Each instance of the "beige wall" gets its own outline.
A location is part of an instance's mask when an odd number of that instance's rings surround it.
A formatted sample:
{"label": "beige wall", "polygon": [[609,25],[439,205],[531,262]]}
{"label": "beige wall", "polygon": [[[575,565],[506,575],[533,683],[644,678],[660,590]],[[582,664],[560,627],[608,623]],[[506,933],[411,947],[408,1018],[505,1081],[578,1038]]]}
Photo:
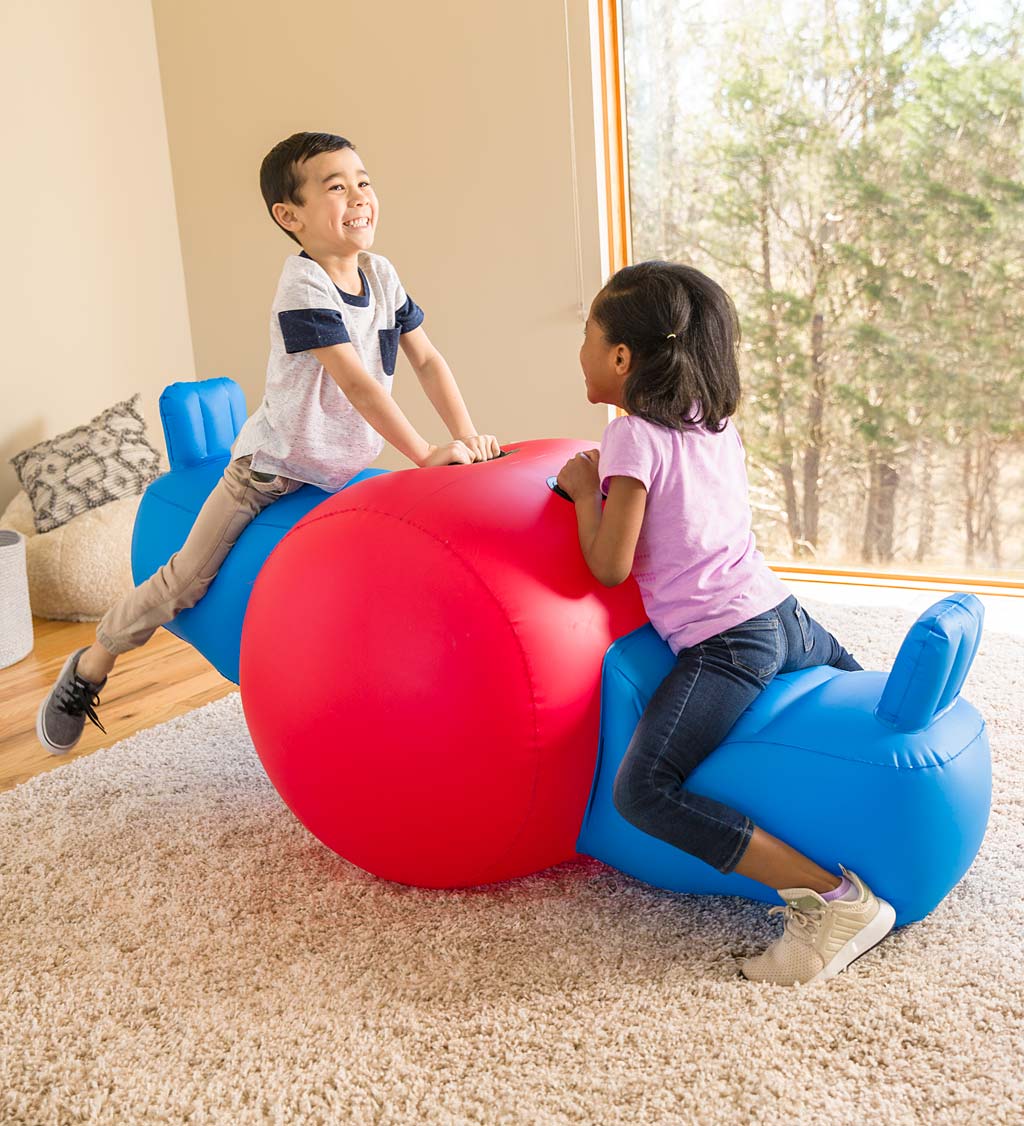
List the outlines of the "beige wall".
{"label": "beige wall", "polygon": [[[293,247],[267,218],[257,188],[258,163],[272,143],[298,129],[342,131],[360,147],[382,200],[382,222],[375,249],[394,260],[409,291],[427,312],[426,329],[452,364],[478,426],[510,441],[542,436],[600,437],[606,413],[586,403],[576,355],[581,333],[579,310],[601,283],[597,184],[588,36],[588,0],[569,0],[582,248],[575,235],[565,11],[559,0],[525,0],[515,5],[467,0],[399,0],[370,6],[346,0],[311,0],[303,6],[270,0],[117,0],[10,0],[0,5],[0,96],[7,174],[0,178],[9,266],[0,282],[0,323],[5,343],[0,416],[0,509],[19,487],[7,459],[21,448],[81,422],[138,389],[154,439],[161,436],[155,400],[166,382],[230,374],[244,386],[251,408],[261,394],[266,358],[268,309],[282,261]],[[402,358],[395,395],[425,436],[440,440],[441,428]],[[380,463],[401,466],[401,456],[388,452]]]}
{"label": "beige wall", "polygon": [[19,488],[8,458],[26,446],[86,420],[114,402],[141,390],[143,409],[155,438],[162,444],[156,402],[160,388],[175,378],[193,378],[194,371],[151,8],[145,0],[4,0],[0,5],[0,101],[4,162],[0,185],[6,267],[0,277],[0,330],[3,340],[0,422],[0,511]]}
{"label": "beige wall", "polygon": [[[156,28],[198,378],[230,374],[243,385],[252,410],[262,391],[266,360],[268,312],[283,258],[297,248],[272,226],[258,191],[257,170],[267,149],[294,130],[338,131],[356,142],[381,198],[381,222],[375,249],[393,260],[408,290],[426,311],[425,329],[451,363],[478,427],[508,441],[544,436],[600,437],[607,414],[586,402],[576,354],[581,336],[570,148],[565,12],[561,0],[399,0],[370,4],[348,0],[216,0],[154,0]],[[600,282],[593,118],[588,52],[588,0],[569,0],[584,251],[582,296],[588,303]],[[426,437],[438,441],[444,433],[402,357],[394,389],[397,399]],[[381,464],[402,465],[401,456],[389,451]]]}

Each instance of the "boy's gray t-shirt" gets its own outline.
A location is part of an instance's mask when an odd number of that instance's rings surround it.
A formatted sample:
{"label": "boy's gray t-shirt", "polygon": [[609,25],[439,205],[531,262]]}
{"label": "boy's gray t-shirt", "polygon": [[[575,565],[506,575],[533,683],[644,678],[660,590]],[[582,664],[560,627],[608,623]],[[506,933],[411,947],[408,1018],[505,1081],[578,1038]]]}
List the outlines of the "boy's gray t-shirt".
{"label": "boy's gray t-shirt", "polygon": [[384,440],[354,408],[334,380],[309,350],[350,341],[369,375],[390,393],[401,334],[417,328],[425,318],[422,311],[407,295],[391,262],[379,255],[361,252],[357,261],[363,289],[359,296],[342,292],[318,263],[304,253],[286,259],[270,315],[270,354],[263,401],[243,426],[233,445],[232,456],[252,455],[252,470],[273,473],[335,491],[380,456]]}

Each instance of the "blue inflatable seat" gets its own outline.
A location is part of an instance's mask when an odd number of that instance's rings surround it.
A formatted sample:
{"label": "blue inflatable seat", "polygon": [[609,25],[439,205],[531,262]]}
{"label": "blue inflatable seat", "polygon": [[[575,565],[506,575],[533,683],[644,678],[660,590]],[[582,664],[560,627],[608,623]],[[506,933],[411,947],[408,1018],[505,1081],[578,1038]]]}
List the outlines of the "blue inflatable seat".
{"label": "blue inflatable seat", "polygon": [[[969,869],[985,833],[991,801],[991,764],[984,720],[959,693],[980,641],[984,607],[972,594],[957,594],[939,601],[921,616],[905,638],[891,672],[846,672],[823,666],[777,676],[743,715],[727,738],[686,780],[687,789],[717,799],[750,816],[756,824],[836,873],[840,863],[853,870],[895,907],[898,925],[925,917],[949,892]],[[656,886],[680,892],[731,894],[776,903],[774,891],[735,873],[727,875],[630,825],[613,807],[612,785],[644,707],[675,661],[670,650],[648,624],[611,645],[603,666],[600,746],[595,780],[576,849]]]}
{"label": "blue inflatable seat", "polygon": [[[237,382],[227,378],[170,384],[161,395],[159,405],[171,470],[151,483],[140,502],[132,540],[132,568],[136,584],[149,577],[181,547],[202,507],[230,459],[230,449],[246,417],[245,397]],[[253,584],[263,564],[277,543],[303,516],[331,495],[308,484],[270,505],[244,530],[203,599],[165,627],[200,651],[223,676],[238,684],[241,628]],[[345,487],[385,471],[368,469],[351,480]]]}

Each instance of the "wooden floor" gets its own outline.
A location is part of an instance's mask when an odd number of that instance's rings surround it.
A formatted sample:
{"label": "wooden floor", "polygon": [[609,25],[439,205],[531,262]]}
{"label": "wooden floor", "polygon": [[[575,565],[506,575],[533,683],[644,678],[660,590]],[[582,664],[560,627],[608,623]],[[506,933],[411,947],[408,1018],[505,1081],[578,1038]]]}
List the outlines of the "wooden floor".
{"label": "wooden floor", "polygon": [[121,657],[102,695],[98,714],[107,734],[87,722],[81,741],[67,756],[52,756],[38,743],[35,728],[37,710],[70,652],[94,641],[96,624],[52,621],[37,618],[33,620],[35,640],[33,651],[18,663],[0,671],[0,791],[8,790],[36,775],[52,769],[207,703],[236,690],[236,686],[219,675],[193,648],[161,628],[145,646]]}

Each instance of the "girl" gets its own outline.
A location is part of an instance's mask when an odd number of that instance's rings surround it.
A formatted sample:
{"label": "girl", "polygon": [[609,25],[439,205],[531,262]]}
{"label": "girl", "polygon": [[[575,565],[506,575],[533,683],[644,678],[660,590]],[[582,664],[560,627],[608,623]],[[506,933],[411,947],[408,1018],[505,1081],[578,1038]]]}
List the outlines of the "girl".
{"label": "girl", "polygon": [[894,925],[895,912],[848,869],[837,876],[756,826],[745,814],[685,789],[686,777],[721,743],[744,710],[776,674],[819,664],[855,671],[861,666],[784,588],[754,546],[742,443],[730,420],[741,394],[736,358],[739,328],[733,304],[721,287],[693,267],[652,260],[617,272],[592,303],[580,356],[589,400],[626,409],[604,431],[601,448],[576,455],[561,470],[557,483],[575,502],[581,548],[590,571],[605,585],[617,585],[634,573],[651,623],[677,656],[676,664],[654,694],[639,723],[616,778],[613,797],[617,811],[632,824],[727,873],[735,871],[776,889],[785,903],[783,935],[762,954],[742,962],[742,973],[750,980],[790,985],[830,979],[882,939]]}

